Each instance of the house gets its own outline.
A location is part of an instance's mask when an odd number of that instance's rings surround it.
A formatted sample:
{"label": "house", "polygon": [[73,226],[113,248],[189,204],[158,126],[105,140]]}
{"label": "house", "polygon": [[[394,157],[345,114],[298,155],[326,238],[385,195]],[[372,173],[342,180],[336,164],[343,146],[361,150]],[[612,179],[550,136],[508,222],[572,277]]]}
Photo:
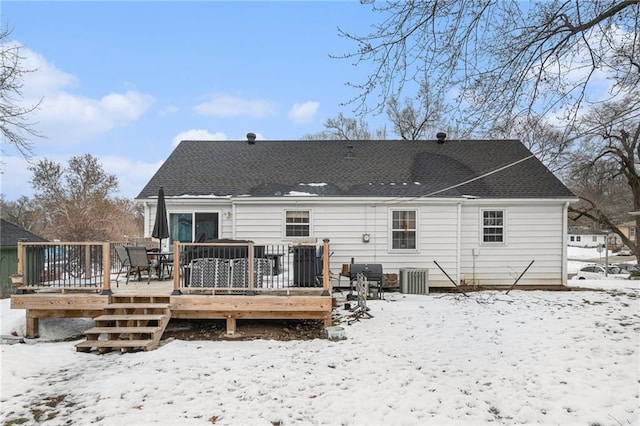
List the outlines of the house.
{"label": "house", "polygon": [[618,225],[618,229],[628,238],[633,241],[637,242],[637,232],[635,219],[634,221],[630,221],[622,223],[623,224]]}
{"label": "house", "polygon": [[457,284],[480,285],[511,285],[530,264],[518,285],[560,285],[566,282],[567,208],[577,198],[518,140],[447,140],[442,136],[437,140],[407,141],[256,141],[253,137],[245,141],[183,141],[179,144],[135,199],[144,206],[146,237],[151,236],[158,190],[164,188],[171,236],[163,242],[166,250],[173,241],[191,242],[201,235],[207,240],[216,238],[249,240],[259,243],[296,243],[302,240],[330,240],[330,268],[337,273],[347,263],[382,264],[385,272],[401,273],[416,267],[428,277],[429,287],[452,286],[451,279]]}
{"label": "house", "polygon": [[0,277],[1,291],[3,296],[10,293],[11,287],[10,280],[10,276],[16,273],[17,269],[17,263],[18,255],[17,250],[18,242],[22,241],[35,242],[46,242],[47,240],[36,235],[14,224],[3,219],[0,219]]}
{"label": "house", "polygon": [[592,247],[605,246],[607,243],[607,236],[610,232],[603,230],[582,229],[578,228],[570,228],[567,243],[568,246],[579,247]]}

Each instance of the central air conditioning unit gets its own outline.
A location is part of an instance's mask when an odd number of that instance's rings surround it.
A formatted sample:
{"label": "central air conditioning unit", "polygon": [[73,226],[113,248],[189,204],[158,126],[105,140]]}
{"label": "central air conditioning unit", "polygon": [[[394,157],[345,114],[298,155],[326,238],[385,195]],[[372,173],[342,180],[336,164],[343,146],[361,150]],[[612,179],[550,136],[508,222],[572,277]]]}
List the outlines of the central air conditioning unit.
{"label": "central air conditioning unit", "polygon": [[428,269],[420,268],[400,268],[400,280],[399,284],[401,293],[410,294],[420,294],[424,295],[429,294]]}

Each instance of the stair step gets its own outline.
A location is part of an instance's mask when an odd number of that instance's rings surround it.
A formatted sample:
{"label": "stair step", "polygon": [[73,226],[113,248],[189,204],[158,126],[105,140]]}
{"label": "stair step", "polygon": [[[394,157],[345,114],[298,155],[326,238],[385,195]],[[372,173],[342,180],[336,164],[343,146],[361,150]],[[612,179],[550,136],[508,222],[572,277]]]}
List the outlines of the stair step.
{"label": "stair step", "polygon": [[153,326],[151,327],[94,327],[90,329],[85,332],[86,335],[92,334],[110,334],[115,333],[122,334],[124,333],[129,334],[154,333],[162,331],[162,328],[158,326]]}
{"label": "stair step", "polygon": [[105,315],[101,315],[95,318],[94,317],[94,321],[108,321],[131,320],[150,320],[161,321],[168,318],[166,314],[107,314]]}
{"label": "stair step", "polygon": [[150,339],[146,339],[144,340],[93,340],[81,342],[76,344],[76,348],[130,348],[141,347],[147,349],[151,347],[154,342]]}
{"label": "stair step", "polygon": [[170,304],[166,303],[111,303],[104,308],[107,309],[166,309],[170,308]]}
{"label": "stair step", "polygon": [[112,296],[111,300],[113,304],[114,303],[164,303],[168,304],[170,301],[170,297],[164,296]]}

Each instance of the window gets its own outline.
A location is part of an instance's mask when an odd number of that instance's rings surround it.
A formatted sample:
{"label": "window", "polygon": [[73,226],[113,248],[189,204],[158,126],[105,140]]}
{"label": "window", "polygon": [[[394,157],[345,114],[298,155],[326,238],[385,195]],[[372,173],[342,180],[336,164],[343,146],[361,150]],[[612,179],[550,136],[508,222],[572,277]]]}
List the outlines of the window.
{"label": "window", "polygon": [[169,213],[170,242],[178,241],[183,242],[194,242],[202,233],[204,236],[204,240],[218,239],[218,213],[202,213],[196,212],[194,213]]}
{"label": "window", "polygon": [[306,210],[295,211],[289,210],[291,211],[285,211],[285,237],[311,237],[310,228],[310,211]]}
{"label": "window", "polygon": [[597,242],[597,236],[593,236],[592,238],[592,242]]}
{"label": "window", "polygon": [[392,244],[392,249],[397,250],[410,249],[415,250],[417,247],[417,210],[392,210],[392,234],[391,238]]}
{"label": "window", "polygon": [[577,242],[581,242],[581,236],[577,236],[576,239]]}
{"label": "window", "polygon": [[575,237],[574,236],[570,236],[570,241],[573,242],[575,241]]}
{"label": "window", "polygon": [[505,243],[504,232],[505,232],[504,225],[505,210],[482,210],[482,243]]}
{"label": "window", "polygon": [[634,240],[636,236],[636,228],[632,226],[633,227],[629,227],[629,239]]}

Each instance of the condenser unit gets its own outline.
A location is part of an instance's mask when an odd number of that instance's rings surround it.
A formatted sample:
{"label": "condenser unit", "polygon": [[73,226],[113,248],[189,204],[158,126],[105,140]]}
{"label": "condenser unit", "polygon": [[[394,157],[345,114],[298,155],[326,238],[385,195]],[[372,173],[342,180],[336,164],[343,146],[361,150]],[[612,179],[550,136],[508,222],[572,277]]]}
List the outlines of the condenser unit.
{"label": "condenser unit", "polygon": [[418,268],[400,268],[400,292],[407,294],[429,294],[428,269]]}

